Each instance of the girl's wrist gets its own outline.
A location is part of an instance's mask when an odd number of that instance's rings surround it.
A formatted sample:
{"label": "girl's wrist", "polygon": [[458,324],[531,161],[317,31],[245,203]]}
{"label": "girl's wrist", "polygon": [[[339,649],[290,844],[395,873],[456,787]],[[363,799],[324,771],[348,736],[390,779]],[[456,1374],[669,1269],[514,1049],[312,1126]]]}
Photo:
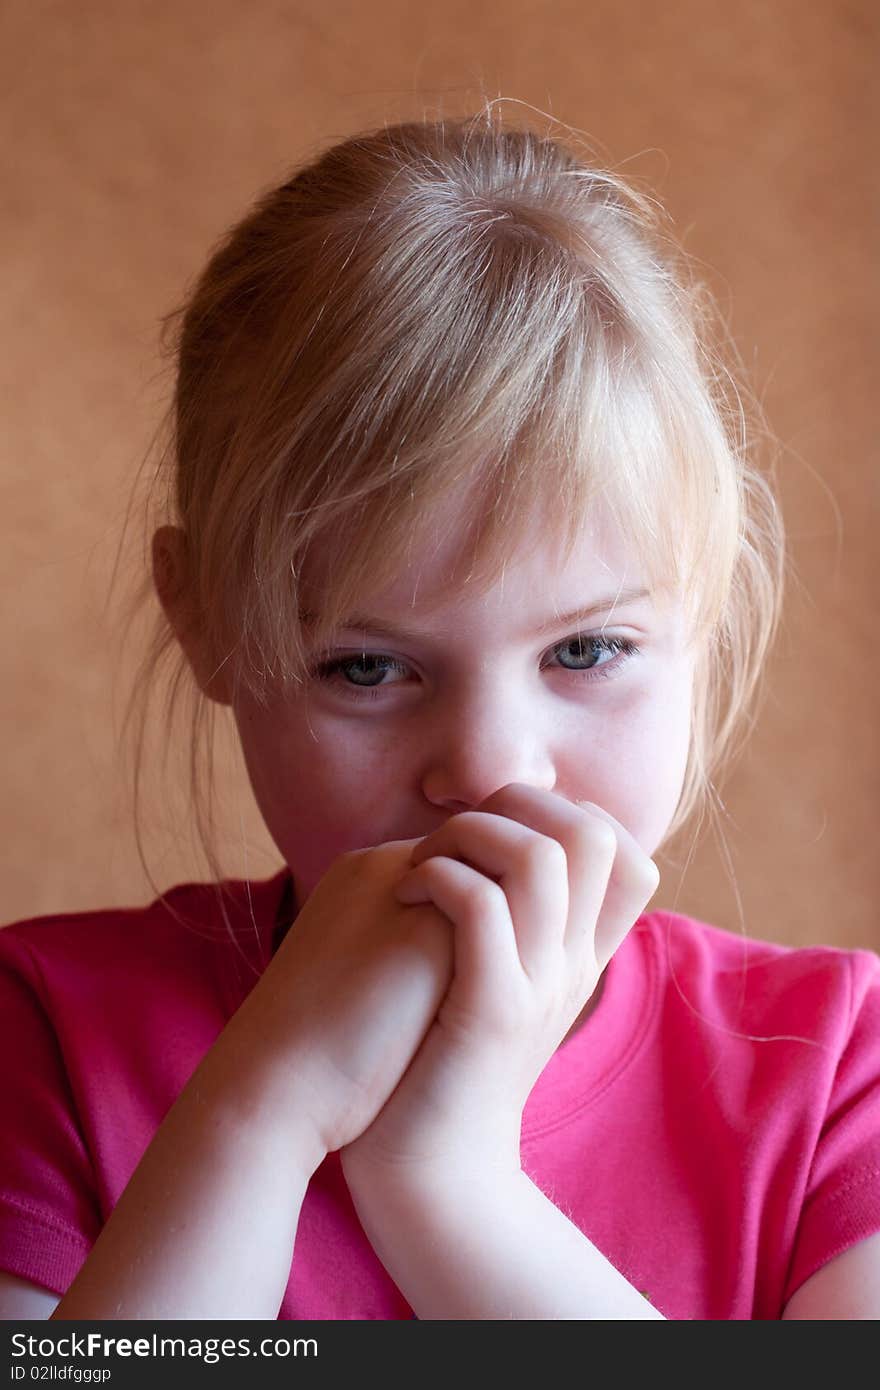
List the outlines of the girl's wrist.
{"label": "girl's wrist", "polygon": [[341,1150],[340,1159],[349,1190],[358,1205],[385,1207],[389,1200],[394,1204],[444,1204],[464,1193],[472,1193],[476,1201],[483,1192],[497,1194],[498,1189],[519,1184],[524,1177],[518,1152],[485,1154],[481,1152],[466,1154],[459,1150],[443,1152],[429,1156],[409,1156],[402,1161],[356,1143]]}
{"label": "girl's wrist", "polygon": [[190,1085],[198,1079],[198,1098],[213,1107],[220,1123],[243,1127],[256,1135],[286,1133],[292,1167],[299,1171],[307,1182],[327,1154],[326,1125],[320,1093],[305,1054],[296,1049],[273,1050],[249,1037],[245,1020],[240,1013],[228,1026],[204,1060]]}

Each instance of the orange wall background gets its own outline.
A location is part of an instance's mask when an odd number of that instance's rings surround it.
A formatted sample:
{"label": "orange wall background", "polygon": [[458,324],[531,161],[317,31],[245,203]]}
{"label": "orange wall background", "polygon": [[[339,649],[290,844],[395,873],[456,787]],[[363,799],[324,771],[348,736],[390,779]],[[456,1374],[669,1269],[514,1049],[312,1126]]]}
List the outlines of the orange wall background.
{"label": "orange wall background", "polygon": [[[759,937],[880,948],[877,900],[878,469],[875,449],[878,303],[876,147],[880,10],[872,0],[747,0],[723,7],[700,0],[510,0],[500,3],[327,0],[318,4],[228,0],[6,0],[1,20],[3,405],[0,613],[4,679],[0,688],[0,923],[60,911],[145,903],[154,895],[138,857],[117,733],[137,647],[120,648],[110,581],[136,474],[171,386],[159,373],[158,322],[200,268],[211,244],[258,192],[325,143],[363,127],[431,113],[464,114],[486,95],[516,98],[583,131],[624,172],[649,180],[720,299],[753,387],[782,446],[776,470],[796,574],[751,743],[724,785],[725,842],[670,846],[656,902]],[[158,886],[207,876],[191,839],[186,797],[187,748],[171,749],[170,778],[149,788],[143,843]],[[221,742],[221,847],[229,876],[266,877],[280,866],[230,739]],[[124,543],[123,583],[142,563],[143,523],[133,514]]]}

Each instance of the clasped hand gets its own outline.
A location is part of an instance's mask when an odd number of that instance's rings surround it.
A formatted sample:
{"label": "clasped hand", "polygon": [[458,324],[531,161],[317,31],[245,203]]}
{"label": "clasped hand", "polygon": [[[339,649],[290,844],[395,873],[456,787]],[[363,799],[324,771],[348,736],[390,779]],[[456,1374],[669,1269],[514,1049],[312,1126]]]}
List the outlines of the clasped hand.
{"label": "clasped hand", "polygon": [[396,901],[409,906],[431,904],[451,923],[452,971],[441,1004],[395,1089],[367,1129],[342,1150],[343,1167],[351,1188],[372,1181],[378,1169],[414,1171],[519,1169],[519,1126],[525,1101],[548,1060],[572,1028],[595,991],[603,970],[658,887],[659,871],[629,833],[603,809],[591,803],[573,804],[559,795],[522,784],[509,784],[485,800],[476,810],[458,814],[414,846],[393,889]]}

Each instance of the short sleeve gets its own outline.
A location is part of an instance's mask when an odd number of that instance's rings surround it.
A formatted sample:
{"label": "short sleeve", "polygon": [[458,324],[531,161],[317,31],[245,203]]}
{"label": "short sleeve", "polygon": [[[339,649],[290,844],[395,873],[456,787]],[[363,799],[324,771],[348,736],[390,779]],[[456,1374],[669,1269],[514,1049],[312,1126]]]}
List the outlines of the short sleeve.
{"label": "short sleeve", "polygon": [[849,1025],[835,1072],[827,1112],[815,1152],[787,1284],[785,1302],[819,1268],[851,1246],[880,1230],[880,956],[866,950],[847,952],[851,979]]}
{"label": "short sleeve", "polygon": [[65,1293],[86,1257],[101,1227],[92,1165],[81,1128],[62,1049],[47,1006],[47,994],[37,959],[11,927],[0,931],[0,1046],[3,1062],[0,1068],[0,1124],[4,1138],[0,1151],[0,1269],[61,1294]]}

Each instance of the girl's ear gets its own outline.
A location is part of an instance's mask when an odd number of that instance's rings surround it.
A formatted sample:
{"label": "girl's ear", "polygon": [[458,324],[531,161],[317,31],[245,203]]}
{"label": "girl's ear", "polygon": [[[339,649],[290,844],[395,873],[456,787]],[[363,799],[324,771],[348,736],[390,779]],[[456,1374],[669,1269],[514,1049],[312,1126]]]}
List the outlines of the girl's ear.
{"label": "girl's ear", "polygon": [[205,639],[195,619],[190,599],[191,592],[186,537],[184,531],[177,527],[162,526],[154,534],[152,544],[153,578],[158,597],[167,618],[186,656],[200,689],[211,699],[221,704],[230,705],[231,699],[223,668],[211,658]]}

